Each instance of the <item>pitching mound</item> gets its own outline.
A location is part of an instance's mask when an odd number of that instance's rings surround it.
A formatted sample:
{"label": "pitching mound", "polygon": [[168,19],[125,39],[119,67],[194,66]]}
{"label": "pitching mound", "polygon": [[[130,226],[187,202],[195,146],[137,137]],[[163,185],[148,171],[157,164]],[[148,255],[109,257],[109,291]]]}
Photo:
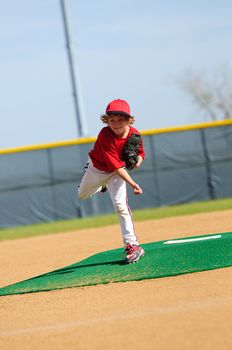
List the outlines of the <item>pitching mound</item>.
{"label": "pitching mound", "polygon": [[121,282],[165,277],[232,266],[232,232],[219,234],[198,236],[152,243],[142,245],[146,253],[144,257],[136,264],[127,265],[122,263],[122,249],[116,249],[97,254],[79,262],[51,272],[17,283],[0,289],[0,296],[7,295],[29,293],[76,287],[86,286],[116,282]]}

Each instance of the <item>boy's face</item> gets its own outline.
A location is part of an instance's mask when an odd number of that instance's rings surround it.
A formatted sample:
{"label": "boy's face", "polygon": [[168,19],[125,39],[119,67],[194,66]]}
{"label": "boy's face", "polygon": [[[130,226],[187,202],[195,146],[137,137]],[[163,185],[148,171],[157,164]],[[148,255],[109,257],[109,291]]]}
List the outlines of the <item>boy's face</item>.
{"label": "boy's face", "polygon": [[110,115],[108,118],[108,125],[112,131],[117,135],[115,136],[123,137],[126,132],[127,131],[129,122],[128,121],[125,116],[118,114],[114,114],[116,115]]}

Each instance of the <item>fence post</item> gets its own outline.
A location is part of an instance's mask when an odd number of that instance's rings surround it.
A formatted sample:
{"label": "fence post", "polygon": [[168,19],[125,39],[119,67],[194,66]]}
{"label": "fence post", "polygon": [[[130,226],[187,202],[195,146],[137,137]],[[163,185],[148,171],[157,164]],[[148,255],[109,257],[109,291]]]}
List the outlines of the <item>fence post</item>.
{"label": "fence post", "polygon": [[57,211],[56,204],[55,187],[54,189],[55,182],[54,171],[52,161],[51,153],[51,149],[49,148],[46,149],[46,150],[48,162],[48,167],[50,178],[50,185],[52,200],[54,215],[54,220],[58,220],[59,218]]}
{"label": "fence post", "polygon": [[207,147],[207,143],[205,133],[205,129],[201,129],[199,130],[200,134],[202,143],[204,157],[205,159],[205,165],[206,169],[207,183],[209,195],[210,199],[215,199],[215,194],[214,189],[212,176],[210,164],[210,159]]}
{"label": "fence post", "polygon": [[159,183],[157,173],[158,171],[156,162],[155,149],[154,151],[155,145],[154,147],[155,140],[155,136],[151,135],[149,135],[149,141],[151,153],[152,165],[154,178],[155,188],[156,192],[155,193],[157,201],[157,205],[158,207],[162,205],[160,195]]}

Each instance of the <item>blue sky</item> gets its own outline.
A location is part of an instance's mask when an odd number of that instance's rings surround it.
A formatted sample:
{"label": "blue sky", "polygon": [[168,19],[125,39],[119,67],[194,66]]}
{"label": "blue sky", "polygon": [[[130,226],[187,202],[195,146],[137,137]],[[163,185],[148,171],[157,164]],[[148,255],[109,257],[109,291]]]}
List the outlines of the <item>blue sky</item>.
{"label": "blue sky", "polygon": [[[224,64],[230,64],[232,53],[231,37],[232,31],[232,3],[228,0],[174,1],[160,0],[123,0],[113,1],[67,0],[68,9],[76,61],[80,74],[81,90],[87,123],[87,132],[89,136],[96,136],[102,126],[99,115],[104,112],[107,103],[112,99],[121,98],[128,100],[136,120],[135,127],[141,130],[195,123],[208,120],[206,116],[194,106],[188,95],[180,89],[177,83],[189,68],[212,73]],[[72,139],[78,137],[78,132],[74,110],[60,4],[60,0],[10,0],[2,1],[0,15],[0,90],[1,94],[0,105],[1,126],[0,131],[0,148]]]}

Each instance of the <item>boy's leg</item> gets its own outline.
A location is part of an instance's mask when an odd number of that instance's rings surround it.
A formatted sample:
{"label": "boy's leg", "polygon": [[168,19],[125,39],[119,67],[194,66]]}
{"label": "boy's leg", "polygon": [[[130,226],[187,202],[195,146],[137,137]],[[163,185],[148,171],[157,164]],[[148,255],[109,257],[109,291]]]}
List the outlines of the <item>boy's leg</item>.
{"label": "boy's leg", "polygon": [[132,216],[130,209],[128,205],[127,195],[126,182],[116,174],[109,179],[107,184],[109,193],[113,204],[116,211],[119,217],[124,244],[138,245],[137,237],[136,236]]}
{"label": "boy's leg", "polygon": [[82,200],[87,199],[92,196],[96,193],[100,192],[103,184],[105,184],[105,182],[109,174],[103,172],[93,167],[93,165],[91,159],[89,159],[87,164],[85,167],[84,173],[77,191],[78,193],[78,197]]}

